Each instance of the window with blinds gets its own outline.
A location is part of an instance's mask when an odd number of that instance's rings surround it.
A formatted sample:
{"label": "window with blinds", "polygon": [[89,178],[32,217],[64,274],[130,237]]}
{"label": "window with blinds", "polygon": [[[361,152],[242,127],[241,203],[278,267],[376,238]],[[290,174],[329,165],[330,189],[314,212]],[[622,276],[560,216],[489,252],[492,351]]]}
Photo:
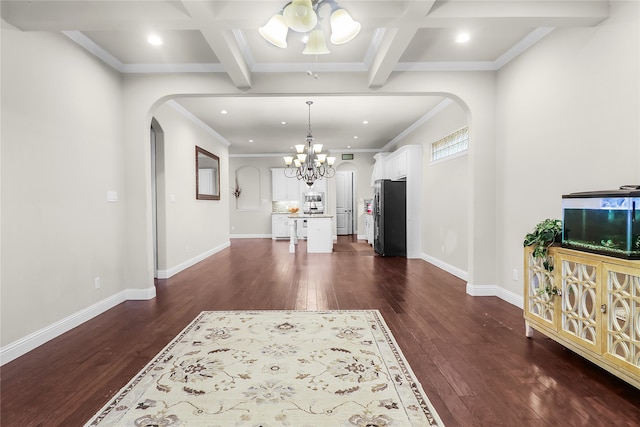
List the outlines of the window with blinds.
{"label": "window with blinds", "polygon": [[431,160],[434,161],[440,160],[458,154],[467,150],[468,148],[468,125],[460,130],[456,131],[437,141],[432,143],[431,154]]}

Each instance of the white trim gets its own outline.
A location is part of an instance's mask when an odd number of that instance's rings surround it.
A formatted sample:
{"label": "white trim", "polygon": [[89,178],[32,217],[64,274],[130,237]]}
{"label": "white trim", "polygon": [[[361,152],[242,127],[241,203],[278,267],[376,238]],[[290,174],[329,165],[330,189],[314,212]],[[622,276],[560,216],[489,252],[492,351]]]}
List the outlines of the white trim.
{"label": "white trim", "polygon": [[421,257],[424,261],[429,263],[463,280],[467,281],[466,288],[466,293],[469,295],[478,297],[485,296],[495,296],[509,303],[522,309],[524,306],[524,300],[522,296],[496,285],[475,285],[469,282],[468,281],[468,272],[454,266],[448,264],[438,259],[423,253]]}
{"label": "white trim", "polygon": [[261,238],[265,238],[270,239],[272,238],[272,234],[232,234],[231,233],[230,238],[244,239]]}
{"label": "white trim", "polygon": [[[252,72],[271,72],[276,73],[285,72],[305,72],[311,69],[321,72],[368,72],[378,50],[385,32],[384,28],[377,28],[374,32],[372,39],[362,62],[336,63],[256,63],[250,50],[243,33],[241,29],[232,29],[233,34],[242,56]],[[498,70],[532,46],[554,29],[553,27],[538,27],[513,46],[494,61],[464,61],[420,62],[413,63],[405,62],[398,62],[392,71],[494,71]],[[124,64],[110,53],[98,45],[80,31],[61,31],[69,38],[121,73],[173,73],[177,72],[186,73],[221,73],[225,72],[223,64],[219,63],[149,64]]]}
{"label": "white trim", "polygon": [[177,63],[175,64],[123,64],[120,70],[123,73],[135,74],[138,73],[207,73],[222,73],[225,71],[222,64],[214,63]]}
{"label": "white trim", "polygon": [[459,278],[466,281],[468,280],[468,272],[463,270],[459,268],[446,263],[438,259],[424,253],[421,255],[421,259]]}
{"label": "white trim", "polygon": [[467,281],[466,289],[466,293],[472,296],[497,296],[498,287],[495,285],[475,285]]}
{"label": "white trim", "polygon": [[188,110],[174,100],[170,100],[165,103],[170,106],[189,120],[193,122],[226,146],[228,147],[232,144],[228,140],[214,130]]}
{"label": "white trim", "polygon": [[452,155],[447,156],[436,160],[431,160],[428,164],[427,166],[432,166],[452,160],[461,157],[467,156],[468,154],[469,149],[468,148]]}
{"label": "white trim", "polygon": [[155,298],[156,292],[155,287],[154,286],[144,289],[127,289],[104,299],[65,318],[43,328],[1,348],[0,349],[0,365],[3,365],[23,355],[45,343],[63,334],[80,325],[105,312],[123,302],[129,300],[147,300]]}
{"label": "white trim", "polygon": [[251,69],[252,72],[261,73],[286,73],[305,72],[312,70],[319,72],[368,72],[367,66],[363,63],[357,63],[353,62],[353,63],[280,63],[256,63]]}
{"label": "white trim", "polygon": [[192,258],[181,263],[166,270],[158,270],[158,279],[165,279],[169,278],[178,273],[194,265],[212,255],[226,248],[230,247],[230,242],[228,241],[223,244],[202,253]]}
{"label": "white trim", "polygon": [[128,289],[125,291],[126,295],[126,300],[148,300],[152,299],[156,297],[156,290],[155,286],[144,289]]}
{"label": "white trim", "polygon": [[538,27],[513,46],[498,58],[494,62],[496,71],[498,70],[528,49],[548,34],[554,30],[554,27]]}
{"label": "white trim", "polygon": [[524,305],[524,297],[501,287],[497,287],[498,292],[496,296],[501,299],[513,305],[523,309]]}
{"label": "white trim", "polygon": [[499,286],[495,285],[475,285],[467,281],[466,290],[466,294],[473,296],[495,296],[509,303],[522,309],[524,305],[524,301],[523,297]]}
{"label": "white trim", "polygon": [[387,151],[389,150],[403,139],[409,134],[433,118],[447,107],[453,103],[453,100],[449,98],[445,98],[444,100],[439,103],[433,108],[417,120],[406,129],[394,138],[383,147],[380,151]]}
{"label": "white trim", "polygon": [[412,63],[404,62],[400,62],[394,67],[394,71],[417,72],[440,71],[496,71],[497,69],[494,61],[448,61],[432,62],[418,62]]}
{"label": "white trim", "polygon": [[115,57],[94,42],[81,32],[79,31],[62,31],[62,33],[110,66],[120,72],[123,72],[124,64]]}

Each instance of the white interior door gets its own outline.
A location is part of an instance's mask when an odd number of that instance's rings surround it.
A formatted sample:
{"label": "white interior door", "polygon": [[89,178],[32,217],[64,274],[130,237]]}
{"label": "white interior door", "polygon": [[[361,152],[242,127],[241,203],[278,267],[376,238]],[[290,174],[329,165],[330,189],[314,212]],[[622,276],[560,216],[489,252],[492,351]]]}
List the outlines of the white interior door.
{"label": "white interior door", "polygon": [[354,227],[353,224],[353,171],[338,171],[335,176],[336,188],[336,215],[337,235],[348,235],[353,234]]}

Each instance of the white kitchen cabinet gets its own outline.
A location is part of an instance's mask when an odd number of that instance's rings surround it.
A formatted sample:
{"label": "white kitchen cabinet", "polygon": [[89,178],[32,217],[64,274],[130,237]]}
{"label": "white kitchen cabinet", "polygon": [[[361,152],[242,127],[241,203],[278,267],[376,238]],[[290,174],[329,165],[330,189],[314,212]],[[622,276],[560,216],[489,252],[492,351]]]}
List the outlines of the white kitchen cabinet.
{"label": "white kitchen cabinet", "polygon": [[288,222],[289,214],[272,214],[272,240],[281,239],[289,239],[289,229]]}
{"label": "white kitchen cabinet", "polygon": [[272,168],[272,201],[295,201],[299,203],[301,199],[300,182],[297,178],[293,177],[294,178],[287,177],[284,172],[285,168]]}
{"label": "white kitchen cabinet", "polygon": [[399,179],[406,178],[408,173],[408,164],[407,160],[408,152],[406,149],[399,149],[399,150],[389,155],[385,160],[385,170],[387,179],[397,180]]}
{"label": "white kitchen cabinet", "polygon": [[365,236],[368,243],[372,245],[374,242],[374,222],[373,215],[365,214],[365,222],[364,220],[365,228]]}
{"label": "white kitchen cabinet", "polygon": [[328,216],[315,216],[317,217],[312,217],[307,220],[307,253],[331,253],[333,249],[333,232],[332,234],[333,224],[332,217]]}

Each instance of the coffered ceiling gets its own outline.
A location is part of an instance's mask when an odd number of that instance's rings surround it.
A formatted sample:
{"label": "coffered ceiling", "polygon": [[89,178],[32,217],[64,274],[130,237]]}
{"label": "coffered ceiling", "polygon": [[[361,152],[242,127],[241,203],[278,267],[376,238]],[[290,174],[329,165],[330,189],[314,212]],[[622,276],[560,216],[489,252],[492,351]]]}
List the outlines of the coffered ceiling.
{"label": "coffered ceiling", "polygon": [[[286,50],[275,47],[264,40],[257,30],[288,1],[255,0],[109,1],[78,0],[60,1],[3,0],[1,7],[3,26],[12,26],[20,30],[61,32],[122,73],[224,73],[236,87],[248,91],[259,74],[305,73],[310,80],[323,78],[326,74],[355,73],[372,89],[384,86],[392,73],[436,70],[451,71],[497,70],[556,28],[595,26],[608,16],[609,2],[598,0],[390,0],[349,0],[337,2],[363,26],[357,37],[347,44],[327,46],[332,53],[325,55],[303,55],[302,34],[289,31]],[[231,97],[175,99],[172,105],[208,127],[230,145],[230,154],[286,152],[292,144],[304,139],[308,125],[307,99],[314,101],[311,112],[312,131],[317,140],[333,150],[380,149],[409,131],[416,122],[428,118],[444,99],[438,97],[324,96]],[[320,7],[319,12],[320,24],[329,35],[329,7]],[[146,39],[153,33],[163,38],[162,46],[151,46]],[[460,32],[468,33],[470,40],[464,44],[455,41]]]}

